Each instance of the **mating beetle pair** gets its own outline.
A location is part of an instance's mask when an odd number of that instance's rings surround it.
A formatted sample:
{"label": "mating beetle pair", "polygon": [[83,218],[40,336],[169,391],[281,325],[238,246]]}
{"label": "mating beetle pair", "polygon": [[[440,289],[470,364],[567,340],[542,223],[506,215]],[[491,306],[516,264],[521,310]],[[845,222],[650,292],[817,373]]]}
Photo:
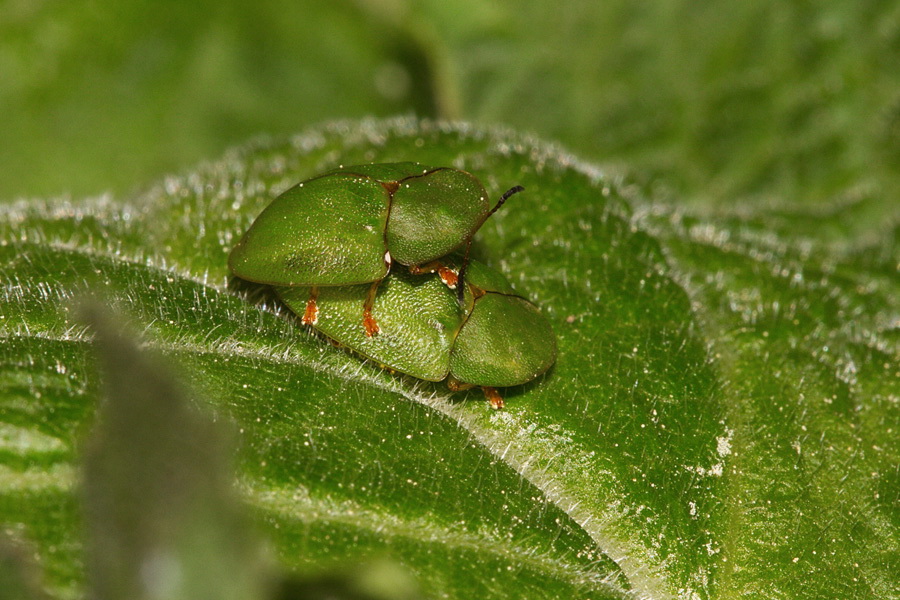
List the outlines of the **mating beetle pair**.
{"label": "mating beetle pair", "polygon": [[[549,324],[534,305],[516,294],[503,275],[473,260],[465,283],[463,308],[459,306],[456,296],[436,274],[415,275],[401,270],[393,271],[381,284],[372,309],[382,327],[376,336],[367,336],[358,321],[359,307],[368,294],[368,285],[323,287],[319,292],[316,328],[330,338],[392,369],[429,381],[446,381],[453,391],[480,385],[493,408],[502,408],[503,400],[495,388],[512,386],[530,381],[548,369],[555,359],[556,349],[554,336]],[[285,304],[298,314],[304,310],[308,287],[275,287],[276,292]],[[447,268],[452,269],[459,265],[455,258],[447,258]]]}
{"label": "mating beetle pair", "polygon": [[[482,223],[521,187],[513,187],[491,208],[484,188],[473,175],[453,168],[432,168],[409,162],[353,166],[332,171],[298,184],[277,197],[257,218],[230,254],[229,267],[238,278],[274,286],[284,302],[307,322],[337,341],[396,370],[427,380],[440,381],[449,375],[451,388],[482,386],[496,409],[503,404],[493,387],[523,384],[544,372],[555,360],[555,338],[547,322],[532,304],[516,295],[502,275],[467,259],[473,236]],[[445,256],[464,245],[466,255],[461,260]],[[409,267],[409,274],[391,270],[393,261]],[[362,303],[362,328],[357,317]],[[456,288],[455,297],[446,288]]]}

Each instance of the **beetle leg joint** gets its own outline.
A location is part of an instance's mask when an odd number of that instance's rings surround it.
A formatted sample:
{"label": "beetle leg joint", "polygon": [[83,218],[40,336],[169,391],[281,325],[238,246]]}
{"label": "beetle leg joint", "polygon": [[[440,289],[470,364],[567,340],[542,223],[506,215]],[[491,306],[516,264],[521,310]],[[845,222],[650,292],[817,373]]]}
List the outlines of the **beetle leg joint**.
{"label": "beetle leg joint", "polygon": [[490,403],[491,407],[496,410],[502,409],[504,406],[504,402],[502,397],[496,389],[492,387],[483,386],[482,389],[484,394],[486,398]]}
{"label": "beetle leg joint", "polygon": [[380,329],[375,319],[372,314],[373,307],[377,291],[380,284],[381,280],[377,280],[370,285],[363,307],[363,324],[365,331],[367,337],[371,337],[379,333]]}
{"label": "beetle leg joint", "polygon": [[455,289],[458,283],[458,275],[452,270],[441,265],[438,269],[438,273],[442,281],[447,287],[451,289]]}
{"label": "beetle leg joint", "polygon": [[457,272],[438,261],[433,261],[423,265],[409,265],[408,269],[411,274],[418,275],[428,273],[437,273],[444,284],[451,289],[456,289],[458,282],[458,277]]}
{"label": "beetle leg joint", "polygon": [[301,318],[301,322],[305,325],[316,325],[318,321],[318,312],[317,299],[318,291],[316,287],[313,287],[311,291],[310,296],[307,302],[303,316]]}
{"label": "beetle leg joint", "polygon": [[380,328],[372,315],[370,309],[365,309],[363,317],[363,324],[365,331],[367,337],[372,337],[380,332]]}

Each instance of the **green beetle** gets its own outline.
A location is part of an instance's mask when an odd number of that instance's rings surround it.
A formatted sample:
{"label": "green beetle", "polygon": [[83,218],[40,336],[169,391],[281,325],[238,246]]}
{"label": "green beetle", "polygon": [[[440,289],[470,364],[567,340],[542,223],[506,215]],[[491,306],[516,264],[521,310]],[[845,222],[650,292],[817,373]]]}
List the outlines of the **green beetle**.
{"label": "green beetle", "polygon": [[[465,277],[465,260],[460,273],[454,273],[436,260],[465,245],[467,254],[474,234],[488,217],[511,195],[523,189],[519,185],[507,191],[492,208],[482,184],[470,173],[455,168],[426,166],[412,162],[401,162],[343,167],[302,182],[276,197],[251,225],[230,254],[228,264],[233,275],[249,281],[277,286],[305,286],[310,287],[302,318],[304,323],[316,324],[318,286],[343,286],[370,283],[368,292],[363,299],[363,324],[367,337],[379,332],[379,328],[372,314],[372,305],[380,282],[388,275],[393,262],[408,266],[413,273],[438,272],[448,287],[456,287],[458,276]],[[463,302],[461,284],[458,288],[458,300]]]}
{"label": "green beetle", "polygon": [[[446,381],[453,391],[480,386],[494,409],[502,408],[504,403],[496,388],[519,385],[532,380],[547,370],[556,360],[556,339],[549,323],[534,305],[516,293],[503,275],[476,261],[471,261],[465,286],[463,307],[437,274],[421,277],[399,270],[388,275],[379,289],[373,307],[384,330],[377,336],[368,336],[357,326],[358,305],[368,294],[368,285],[334,286],[320,290],[318,300],[318,318],[314,327],[333,340],[376,361],[385,367],[428,381]],[[276,292],[284,303],[298,315],[304,312],[309,291],[308,287],[275,287]],[[448,268],[457,268],[462,264],[460,258],[448,257]]]}

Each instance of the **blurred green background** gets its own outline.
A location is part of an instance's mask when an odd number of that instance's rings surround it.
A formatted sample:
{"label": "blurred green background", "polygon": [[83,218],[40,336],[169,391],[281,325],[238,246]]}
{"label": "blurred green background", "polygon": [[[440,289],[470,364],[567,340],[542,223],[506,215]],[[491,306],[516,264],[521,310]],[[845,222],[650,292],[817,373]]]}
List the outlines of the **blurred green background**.
{"label": "blurred green background", "polygon": [[0,12],[0,198],[133,192],[162,174],[185,169],[257,134],[287,135],[324,120],[405,114],[503,124],[556,141],[588,160],[636,174],[656,190],[693,204],[715,205],[742,202],[820,203],[876,186],[884,198],[896,198],[900,154],[900,2],[693,2],[688,0],[555,2],[451,0],[269,0],[251,3],[238,1],[4,0]]}

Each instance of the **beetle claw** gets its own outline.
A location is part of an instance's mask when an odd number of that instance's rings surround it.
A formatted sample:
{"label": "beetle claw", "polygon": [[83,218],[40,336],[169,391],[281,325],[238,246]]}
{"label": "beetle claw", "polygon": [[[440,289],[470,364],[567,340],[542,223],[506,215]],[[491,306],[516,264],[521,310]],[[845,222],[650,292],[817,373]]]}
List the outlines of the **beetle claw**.
{"label": "beetle claw", "polygon": [[372,337],[380,332],[380,328],[369,310],[365,310],[363,318],[363,324],[365,331],[367,337]]}
{"label": "beetle claw", "polygon": [[493,409],[498,410],[502,409],[505,404],[503,398],[495,388],[483,386],[482,389],[485,396],[488,401]]}
{"label": "beetle claw", "polygon": [[450,289],[456,289],[458,282],[458,277],[457,272],[438,261],[433,261],[423,265],[408,265],[409,274],[418,275],[429,273],[437,273],[443,283]]}
{"label": "beetle claw", "polygon": [[365,331],[367,337],[371,337],[379,333],[380,329],[375,319],[372,314],[372,310],[378,288],[382,280],[376,280],[369,288],[363,307],[363,324]]}
{"label": "beetle claw", "polygon": [[301,318],[301,322],[305,325],[314,325],[318,322],[317,289],[314,287],[307,302],[303,316]]}
{"label": "beetle claw", "polygon": [[438,269],[438,274],[442,281],[448,288],[452,289],[456,289],[458,281],[458,277],[456,273],[452,270],[441,265]]}

